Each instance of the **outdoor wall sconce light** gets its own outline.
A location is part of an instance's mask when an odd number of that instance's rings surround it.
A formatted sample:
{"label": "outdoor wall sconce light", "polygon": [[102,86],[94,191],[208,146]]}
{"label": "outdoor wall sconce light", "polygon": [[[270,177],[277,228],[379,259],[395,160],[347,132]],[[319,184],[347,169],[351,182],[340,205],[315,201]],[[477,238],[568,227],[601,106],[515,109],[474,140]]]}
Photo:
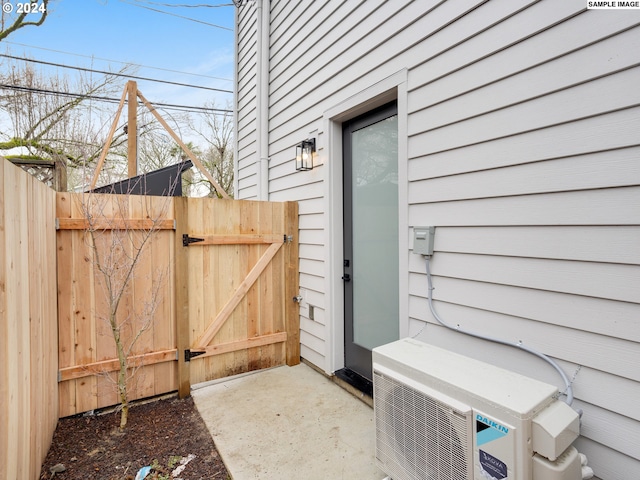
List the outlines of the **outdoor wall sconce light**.
{"label": "outdoor wall sconce light", "polygon": [[313,167],[313,155],[316,150],[316,145],[315,138],[311,138],[303,141],[299,144],[296,145],[296,164],[295,166],[297,171],[302,171],[311,170]]}

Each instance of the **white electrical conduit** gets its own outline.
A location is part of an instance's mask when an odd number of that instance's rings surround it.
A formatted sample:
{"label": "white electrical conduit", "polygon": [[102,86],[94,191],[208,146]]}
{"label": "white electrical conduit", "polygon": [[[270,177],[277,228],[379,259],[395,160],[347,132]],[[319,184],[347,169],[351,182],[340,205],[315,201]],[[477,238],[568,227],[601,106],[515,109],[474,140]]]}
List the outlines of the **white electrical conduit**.
{"label": "white electrical conduit", "polygon": [[426,262],[426,270],[428,282],[428,301],[430,309],[435,319],[443,326],[451,330],[484,340],[499,344],[517,348],[536,356],[551,365],[560,375],[565,385],[566,403],[570,406],[573,402],[574,397],[571,383],[562,368],[551,358],[544,354],[524,345],[520,342],[516,343],[485,335],[466,330],[459,326],[454,327],[443,321],[436,311],[433,305],[432,290],[433,292],[432,279],[430,269],[430,260],[429,256],[425,256]]}

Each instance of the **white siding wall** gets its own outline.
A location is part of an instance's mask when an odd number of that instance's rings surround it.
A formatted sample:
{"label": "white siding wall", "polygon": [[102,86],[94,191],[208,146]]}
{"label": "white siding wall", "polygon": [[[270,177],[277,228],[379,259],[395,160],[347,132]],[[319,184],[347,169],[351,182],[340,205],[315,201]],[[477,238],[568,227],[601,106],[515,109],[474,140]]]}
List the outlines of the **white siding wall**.
{"label": "white siding wall", "polygon": [[[330,319],[326,274],[331,224],[325,196],[328,167],[339,168],[341,158],[329,156],[326,112],[396,72],[407,68],[406,118],[407,184],[399,185],[409,199],[404,206],[409,225],[437,225],[433,265],[436,307],[449,322],[526,344],[553,356],[575,381],[576,406],[583,409],[583,436],[578,444],[602,480],[640,479],[640,236],[640,11],[587,11],[585,0],[396,1],[271,1],[269,104],[270,199],[300,201],[300,266],[303,303],[301,323],[302,356],[324,368],[329,365],[331,328],[337,328],[342,319]],[[401,318],[401,330],[424,340],[560,385],[554,371],[522,352],[454,334],[437,325],[428,311],[423,260],[410,253],[411,241],[406,247],[408,270],[399,273],[406,279],[408,319]],[[251,3],[240,9],[238,97],[238,198],[251,198],[256,192],[255,141],[255,8]],[[310,136],[318,138],[318,166],[312,172],[294,173],[294,144]],[[314,305],[315,320],[308,319],[308,305]],[[299,28],[305,18],[308,28]]]}
{"label": "white siding wall", "polygon": [[257,104],[256,97],[257,93],[256,82],[257,73],[256,62],[257,55],[256,48],[257,41],[256,28],[257,21],[255,9],[241,8],[238,11],[238,26],[236,32],[236,55],[237,59],[236,74],[237,129],[235,137],[236,145],[236,153],[235,158],[237,159],[235,175],[235,198],[242,199],[255,199],[257,195],[257,179],[258,165],[255,160],[257,148],[257,121],[256,116]]}

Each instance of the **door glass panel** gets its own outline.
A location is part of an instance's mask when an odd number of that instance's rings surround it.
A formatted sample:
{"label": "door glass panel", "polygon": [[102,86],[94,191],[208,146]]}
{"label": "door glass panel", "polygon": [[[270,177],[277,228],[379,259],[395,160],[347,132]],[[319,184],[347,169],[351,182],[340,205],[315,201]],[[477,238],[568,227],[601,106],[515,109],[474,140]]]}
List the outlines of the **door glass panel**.
{"label": "door glass panel", "polygon": [[352,176],[353,268],[353,338],[355,343],[369,350],[377,346],[396,340],[399,334],[398,301],[398,199],[397,114],[352,133]]}

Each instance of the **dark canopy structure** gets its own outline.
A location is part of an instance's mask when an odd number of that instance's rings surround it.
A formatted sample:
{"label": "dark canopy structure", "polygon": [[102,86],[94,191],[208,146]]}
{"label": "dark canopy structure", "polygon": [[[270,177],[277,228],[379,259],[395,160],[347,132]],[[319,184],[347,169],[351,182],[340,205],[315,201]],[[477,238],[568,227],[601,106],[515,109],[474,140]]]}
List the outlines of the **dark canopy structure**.
{"label": "dark canopy structure", "polygon": [[92,190],[93,193],[129,194],[140,195],[167,196],[182,196],[182,173],[192,167],[193,163],[189,160],[184,162],[130,178],[122,181],[100,187]]}

